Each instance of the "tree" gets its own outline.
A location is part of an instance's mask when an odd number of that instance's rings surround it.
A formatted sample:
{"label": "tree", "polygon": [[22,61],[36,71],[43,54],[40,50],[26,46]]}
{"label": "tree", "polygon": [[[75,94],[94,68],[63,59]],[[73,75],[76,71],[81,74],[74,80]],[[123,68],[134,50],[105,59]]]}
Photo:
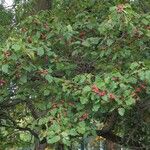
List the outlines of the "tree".
{"label": "tree", "polygon": [[1,34],[0,39],[0,43],[2,43],[8,38],[9,34],[8,30],[9,31],[10,31],[12,20],[12,16],[13,18],[12,12],[10,10],[6,10],[1,4],[0,7],[0,23],[1,21],[0,26],[0,36]]}
{"label": "tree", "polygon": [[150,93],[149,45],[150,29],[149,25],[150,17],[148,13],[136,8],[136,5],[125,2],[107,1],[108,2],[90,1],[87,0],[83,1],[77,0],[71,2],[67,0],[63,2],[57,0],[53,5],[52,11],[40,12],[36,15],[28,17],[19,24],[4,46],[0,49],[0,64],[1,68],[0,85],[1,90],[0,105],[0,120],[2,143],[1,145],[7,147],[15,142],[18,146],[29,145],[36,143],[35,149],[43,149],[50,144],[59,149],[71,149],[72,144],[79,141],[84,137],[96,134],[119,144],[134,148],[145,149],[149,147],[149,117],[149,99]]}

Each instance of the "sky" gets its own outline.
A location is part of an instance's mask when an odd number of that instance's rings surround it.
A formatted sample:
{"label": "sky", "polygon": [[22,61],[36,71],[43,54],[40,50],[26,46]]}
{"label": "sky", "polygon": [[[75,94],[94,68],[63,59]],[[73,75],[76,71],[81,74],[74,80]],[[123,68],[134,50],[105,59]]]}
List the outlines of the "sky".
{"label": "sky", "polygon": [[13,0],[5,0],[4,6],[8,7],[12,5],[13,4]]}

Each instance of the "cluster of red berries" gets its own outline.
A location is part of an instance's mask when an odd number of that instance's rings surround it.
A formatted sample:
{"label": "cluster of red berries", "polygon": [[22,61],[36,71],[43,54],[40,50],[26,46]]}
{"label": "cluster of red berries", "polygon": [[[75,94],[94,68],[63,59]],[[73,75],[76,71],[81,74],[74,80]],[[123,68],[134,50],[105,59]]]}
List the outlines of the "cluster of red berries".
{"label": "cluster of red berries", "polygon": [[132,93],[133,98],[134,97],[137,97],[138,95],[139,94],[145,90],[146,90],[146,85],[142,84],[138,87],[134,89],[136,90]]}
{"label": "cluster of red berries", "polygon": [[45,33],[41,33],[40,38],[40,39],[45,40],[47,37]]}
{"label": "cluster of red berries", "polygon": [[46,68],[45,70],[41,70],[37,72],[42,75],[47,75],[48,74],[48,70]]}
{"label": "cluster of red berries", "polygon": [[82,31],[79,33],[79,38],[84,39],[84,38],[86,34],[86,32]]}
{"label": "cluster of red berries", "polygon": [[9,58],[7,57],[11,56],[11,52],[7,50],[8,51],[4,51],[3,54],[5,58]]}
{"label": "cluster of red berries", "polygon": [[5,80],[1,79],[0,82],[0,86],[2,86],[7,82]]}
{"label": "cluster of red berries", "polygon": [[116,9],[118,13],[122,13],[124,10],[124,5],[123,4],[119,4]]}
{"label": "cluster of red berries", "polygon": [[[106,91],[101,90],[95,85],[92,86],[92,91],[97,94],[101,97],[107,95],[109,93],[105,90]],[[114,94],[112,93],[110,93],[109,96],[110,99],[113,100],[116,98]]]}
{"label": "cluster of red berries", "polygon": [[84,113],[80,118],[79,120],[82,121],[88,118],[89,114],[88,113]]}
{"label": "cluster of red berries", "polygon": [[134,90],[136,91],[134,92],[139,93],[146,89],[146,86],[143,84],[142,84]]}

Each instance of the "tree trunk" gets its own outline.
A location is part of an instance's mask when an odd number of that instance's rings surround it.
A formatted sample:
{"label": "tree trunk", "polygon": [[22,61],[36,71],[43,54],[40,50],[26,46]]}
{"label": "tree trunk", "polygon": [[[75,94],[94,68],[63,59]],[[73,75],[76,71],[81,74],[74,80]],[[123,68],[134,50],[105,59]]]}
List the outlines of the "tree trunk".
{"label": "tree trunk", "polygon": [[56,150],[65,150],[64,145],[65,144],[58,144],[56,148]]}
{"label": "tree trunk", "polygon": [[35,150],[45,150],[47,146],[46,146],[45,142],[44,144],[40,144],[36,145]]}
{"label": "tree trunk", "polygon": [[107,140],[106,142],[106,146],[107,148],[105,149],[110,150],[116,150],[117,149],[116,144],[111,141]]}
{"label": "tree trunk", "polygon": [[47,142],[45,140],[43,141],[36,141],[35,144],[35,149],[33,150],[45,150],[47,146]]}

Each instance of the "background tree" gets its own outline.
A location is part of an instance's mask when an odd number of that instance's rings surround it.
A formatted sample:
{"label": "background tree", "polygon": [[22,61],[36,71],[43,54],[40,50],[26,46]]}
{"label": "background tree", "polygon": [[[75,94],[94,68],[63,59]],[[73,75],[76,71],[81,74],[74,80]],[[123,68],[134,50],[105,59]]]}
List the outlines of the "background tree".
{"label": "background tree", "polygon": [[150,90],[149,49],[149,39],[150,35],[149,24],[149,12],[141,11],[144,9],[138,9],[134,2],[130,4],[125,1],[90,1],[86,0],[82,1],[78,0],[71,2],[67,1],[54,1],[52,11],[43,11],[24,19],[20,19],[20,23],[17,25],[12,34],[0,51],[0,63],[1,67],[0,76],[0,86],[1,90],[0,97],[0,108],[1,143],[2,147],[7,148],[11,145],[21,147],[35,144],[35,149],[45,149],[46,146],[51,145],[58,149],[72,149],[73,144],[80,141],[84,138],[96,134],[113,142],[135,149],[145,149],[149,147],[149,94]]}

